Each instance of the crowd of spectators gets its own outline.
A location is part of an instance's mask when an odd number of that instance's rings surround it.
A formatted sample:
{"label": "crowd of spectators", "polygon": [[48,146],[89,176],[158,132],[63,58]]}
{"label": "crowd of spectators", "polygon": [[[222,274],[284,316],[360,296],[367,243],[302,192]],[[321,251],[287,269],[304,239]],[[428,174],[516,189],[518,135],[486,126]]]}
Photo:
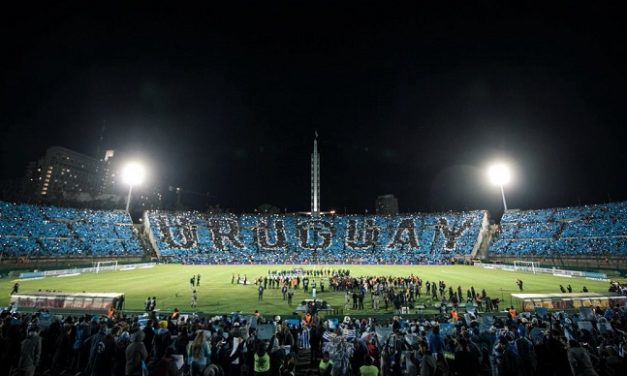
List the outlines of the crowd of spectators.
{"label": "crowd of spectators", "polygon": [[376,216],[336,215],[317,218],[293,215],[211,215],[194,212],[174,212],[152,211],[148,216],[150,227],[160,255],[185,263],[238,264],[255,263],[272,264],[277,262],[298,264],[317,263],[404,264],[437,264],[448,263],[455,257],[470,255],[477,242],[485,212],[479,211],[457,213],[415,214],[392,216]]}
{"label": "crowd of spectators", "polygon": [[[393,216],[360,215],[327,215],[316,218],[294,215],[253,215],[205,214],[197,212],[174,212],[150,211],[147,218],[159,255],[177,262],[200,264],[268,264],[279,263],[298,264],[321,263],[386,264],[446,264],[457,258],[469,256],[477,244],[485,212],[475,211],[452,213],[424,213]],[[104,257],[145,254],[128,213],[121,211],[104,211],[40,206],[0,202],[0,251],[6,257],[89,256]],[[627,201],[600,205],[523,211],[511,210],[504,213],[496,235],[489,246],[490,253],[495,255],[542,256],[562,255],[567,256],[623,256],[627,247]]]}
{"label": "crowd of spectators", "polygon": [[399,315],[387,320],[368,318],[323,318],[309,312],[298,318],[265,317],[258,312],[251,315],[237,314],[209,317],[182,314],[176,309],[167,315],[151,312],[141,316],[128,316],[119,312],[108,316],[62,316],[39,312],[34,314],[5,311],[1,314],[0,333],[0,374],[10,375],[14,370],[25,374],[76,375],[215,375],[238,376],[242,375],[295,376],[297,354],[303,352],[311,367],[320,370],[309,374],[346,376],[353,375],[504,375],[624,375],[627,321],[624,306],[573,313],[553,312],[518,313],[511,307],[506,316],[472,313],[461,314],[453,309],[427,318],[403,318]]}
{"label": "crowd of spectators", "polygon": [[490,246],[490,253],[500,255],[537,256],[576,256],[580,255],[591,256],[624,256],[627,249],[627,202],[620,202],[599,205],[523,211],[513,210],[508,211],[503,215],[498,233]]}
{"label": "crowd of spectators", "polygon": [[126,211],[112,211],[50,207],[0,202],[0,252],[6,257],[42,257],[89,256],[104,257],[128,255],[144,255],[144,250],[140,244],[138,236],[132,225],[132,220]]}

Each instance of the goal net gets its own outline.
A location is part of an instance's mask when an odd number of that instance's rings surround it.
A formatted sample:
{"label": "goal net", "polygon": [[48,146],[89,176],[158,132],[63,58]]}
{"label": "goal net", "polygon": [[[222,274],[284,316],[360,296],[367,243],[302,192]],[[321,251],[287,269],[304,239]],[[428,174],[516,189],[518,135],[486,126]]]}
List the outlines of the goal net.
{"label": "goal net", "polygon": [[99,261],[95,263],[94,268],[96,273],[99,273],[105,271],[113,271],[118,270],[118,262],[116,261]]}
{"label": "goal net", "polygon": [[536,268],[539,266],[537,262],[529,261],[521,261],[518,260],[514,261],[514,270],[519,271],[531,272],[535,274],[536,272]]}

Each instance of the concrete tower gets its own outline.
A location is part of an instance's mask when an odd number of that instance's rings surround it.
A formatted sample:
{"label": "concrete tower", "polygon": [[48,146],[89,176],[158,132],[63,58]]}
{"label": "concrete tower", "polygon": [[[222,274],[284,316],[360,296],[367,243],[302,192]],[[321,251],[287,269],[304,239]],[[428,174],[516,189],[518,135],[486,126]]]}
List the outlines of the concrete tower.
{"label": "concrete tower", "polygon": [[317,131],[316,133],[316,137],[314,140],[314,145],[313,152],[311,155],[311,215],[314,217],[318,217],[320,214],[320,156],[317,149]]}

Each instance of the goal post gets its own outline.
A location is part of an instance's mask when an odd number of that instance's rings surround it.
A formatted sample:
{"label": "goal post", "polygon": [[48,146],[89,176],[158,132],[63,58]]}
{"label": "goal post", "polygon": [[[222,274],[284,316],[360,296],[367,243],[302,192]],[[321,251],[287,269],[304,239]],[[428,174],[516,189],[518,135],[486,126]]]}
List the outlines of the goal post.
{"label": "goal post", "polygon": [[95,263],[94,268],[95,273],[99,273],[105,271],[114,271],[118,269],[118,261],[114,260],[110,260],[108,261],[99,261]]}
{"label": "goal post", "polygon": [[515,260],[514,263],[514,270],[518,271],[522,271],[531,272],[535,274],[536,274],[536,268],[539,266],[537,262],[529,261]]}

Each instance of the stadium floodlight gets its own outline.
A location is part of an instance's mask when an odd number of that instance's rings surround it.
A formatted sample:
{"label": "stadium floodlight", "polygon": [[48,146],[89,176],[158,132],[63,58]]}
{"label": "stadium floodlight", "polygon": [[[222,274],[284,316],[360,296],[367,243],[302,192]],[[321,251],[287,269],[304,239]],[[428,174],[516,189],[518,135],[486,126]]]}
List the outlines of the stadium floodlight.
{"label": "stadium floodlight", "polygon": [[145,176],[145,171],[144,167],[140,163],[134,162],[129,162],[124,168],[122,172],[122,178],[123,182],[129,185],[129,191],[126,204],[126,211],[129,212],[130,201],[133,187],[136,185],[140,185],[144,180]]}
{"label": "stadium floodlight", "polygon": [[509,183],[511,178],[510,170],[506,164],[499,163],[492,166],[488,170],[488,174],[491,182],[495,185],[501,186],[500,187],[504,207],[504,211],[508,211],[503,186]]}

